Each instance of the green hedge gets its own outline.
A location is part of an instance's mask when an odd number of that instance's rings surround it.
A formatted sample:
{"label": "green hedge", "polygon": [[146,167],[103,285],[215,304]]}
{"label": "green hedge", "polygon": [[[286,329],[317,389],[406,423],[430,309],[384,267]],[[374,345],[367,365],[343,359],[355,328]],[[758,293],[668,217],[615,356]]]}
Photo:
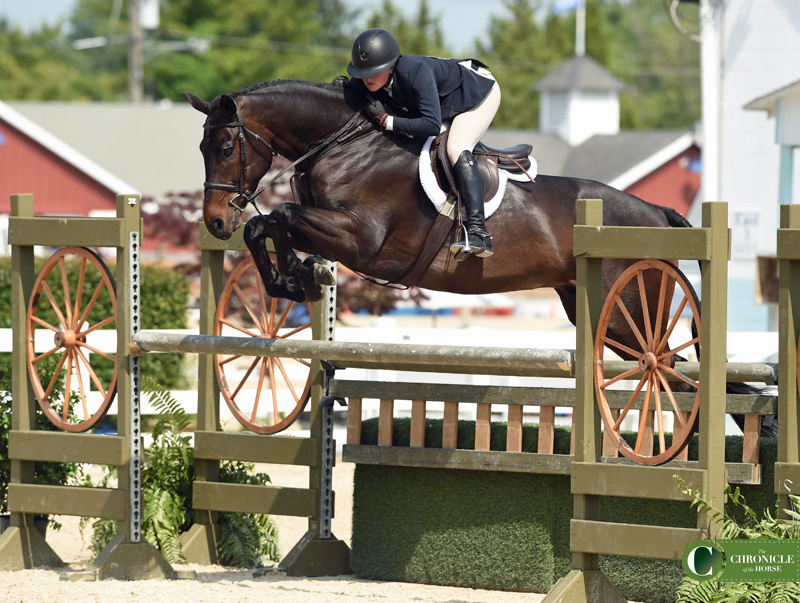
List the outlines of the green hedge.
{"label": "green hedge", "polygon": [[[140,315],[142,329],[187,329],[187,320],[189,281],[184,272],[151,265],[141,266],[142,300]],[[185,389],[187,383],[182,373],[184,354],[153,354],[145,356],[142,360],[142,373],[152,376],[163,389]],[[0,327],[8,328],[12,327],[11,292],[11,262],[9,257],[0,257]],[[98,280],[93,270],[87,270],[85,291],[94,286]],[[73,287],[77,282],[77,263],[75,270],[68,270],[70,277],[74,279]],[[37,275],[46,258],[37,258],[36,264]],[[115,263],[107,263],[111,274],[115,274]],[[107,308],[108,316],[112,313],[111,308]],[[54,294],[58,296],[60,292],[55,290]]]}
{"label": "green hedge", "polygon": [[[560,476],[499,472],[376,466],[359,464],[355,470],[351,566],[359,578],[546,592],[573,567],[569,548],[569,523],[574,508],[569,476]],[[680,562],[621,557],[601,556],[601,569],[627,599],[651,603],[673,603],[683,573]],[[695,528],[697,516],[688,503],[679,502],[601,497],[601,518],[610,521]],[[777,440],[764,439],[761,446],[762,485],[741,487],[749,505],[758,512],[774,505],[773,468],[777,453]],[[442,421],[427,420],[426,447],[441,447]],[[474,422],[459,421],[458,447],[469,449],[474,441]],[[395,418],[393,440],[398,445],[408,445],[410,420]],[[538,441],[538,425],[523,426],[523,451],[534,452]],[[569,453],[570,430],[556,427],[554,450],[560,455]],[[378,419],[363,422],[361,444],[377,444]],[[502,424],[492,424],[491,450],[505,449],[506,427]],[[742,437],[726,437],[726,460],[741,459]],[[698,439],[696,435],[689,448],[690,459],[697,459]]]}

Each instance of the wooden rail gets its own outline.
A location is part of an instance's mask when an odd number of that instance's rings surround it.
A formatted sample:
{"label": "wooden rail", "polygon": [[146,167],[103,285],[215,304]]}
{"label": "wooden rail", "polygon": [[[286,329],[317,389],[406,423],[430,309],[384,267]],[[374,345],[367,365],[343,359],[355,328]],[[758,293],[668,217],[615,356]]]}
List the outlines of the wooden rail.
{"label": "wooden rail", "polygon": [[[554,453],[555,407],[575,408],[574,390],[558,388],[460,385],[363,381],[334,379],[329,384],[329,395],[348,400],[347,441],[343,453],[343,460],[360,463],[562,474],[569,474],[574,448],[574,436],[571,441],[569,455]],[[760,483],[761,475],[758,457],[760,438],[761,416],[775,414],[777,407],[777,396],[730,394],[726,399],[728,413],[745,414],[745,431],[741,463],[725,463],[730,483]],[[379,399],[379,409],[377,446],[362,445],[363,399]],[[474,448],[467,450],[458,448],[458,414],[463,405],[476,405]],[[411,401],[410,446],[395,446],[393,440],[396,405],[398,401]],[[522,453],[523,411],[526,406],[540,409],[536,452]],[[493,427],[491,416],[493,405],[507,406],[506,442],[504,451],[490,451],[490,440]],[[431,402],[443,403],[442,448],[425,448]],[[620,458],[614,445],[606,440],[603,451],[603,463],[628,464],[626,459]],[[630,391],[609,392],[609,403],[620,410],[628,402]],[[669,465],[678,468],[694,468],[698,463],[687,461],[687,449]],[[677,393],[675,397],[680,407],[690,408],[694,395]],[[653,446],[653,420],[644,427],[650,435],[646,439]],[[640,396],[633,408],[641,409],[644,395]]]}

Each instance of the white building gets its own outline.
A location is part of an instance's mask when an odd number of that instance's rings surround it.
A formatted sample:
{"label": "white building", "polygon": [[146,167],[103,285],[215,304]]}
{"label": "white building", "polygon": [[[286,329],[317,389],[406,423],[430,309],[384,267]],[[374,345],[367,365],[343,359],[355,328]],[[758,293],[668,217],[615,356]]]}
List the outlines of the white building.
{"label": "white building", "polygon": [[[729,286],[729,330],[766,330],[770,322],[768,309],[754,303],[757,256],[775,254],[779,202],[800,202],[800,177],[787,187],[786,173],[790,166],[794,173],[800,173],[800,155],[776,142],[776,124],[769,112],[756,110],[750,104],[800,80],[800,0],[701,0],[703,105],[702,109],[703,137],[702,151],[703,171],[701,201],[726,201],[729,205],[729,220],[732,230],[732,257]],[[700,224],[700,204],[696,203],[689,218],[692,223]],[[785,188],[781,194],[779,183],[783,180]],[[782,178],[781,155],[784,163]]]}

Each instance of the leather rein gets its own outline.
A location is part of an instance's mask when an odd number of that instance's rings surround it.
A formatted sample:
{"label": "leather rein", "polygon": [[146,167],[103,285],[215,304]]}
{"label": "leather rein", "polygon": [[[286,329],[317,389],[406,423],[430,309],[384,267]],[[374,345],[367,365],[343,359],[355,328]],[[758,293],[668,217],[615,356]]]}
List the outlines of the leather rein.
{"label": "leather rein", "polygon": [[274,182],[290,170],[310,157],[323,151],[335,145],[342,144],[359,133],[365,127],[366,121],[353,128],[354,123],[361,117],[361,110],[354,113],[347,123],[301,157],[282,170],[268,182],[254,192],[250,192],[246,187],[248,162],[246,144],[246,134],[250,135],[265,146],[271,153],[273,157],[280,155],[270,143],[258,134],[246,127],[240,108],[236,104],[236,121],[222,124],[212,124],[204,123],[203,128],[207,130],[238,127],[239,150],[241,170],[238,185],[205,181],[204,190],[219,190],[236,193],[229,201],[230,206],[241,213],[245,210],[248,204],[252,204],[254,208],[259,214],[263,215],[255,202],[256,198]]}

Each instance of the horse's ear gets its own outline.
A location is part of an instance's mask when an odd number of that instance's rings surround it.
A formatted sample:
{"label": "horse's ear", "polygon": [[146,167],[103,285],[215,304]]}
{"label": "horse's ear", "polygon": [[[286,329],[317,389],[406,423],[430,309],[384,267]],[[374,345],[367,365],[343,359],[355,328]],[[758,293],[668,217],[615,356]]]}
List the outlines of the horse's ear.
{"label": "horse's ear", "polygon": [[210,103],[201,99],[195,95],[189,92],[183,92],[184,95],[192,106],[197,110],[207,115],[209,114],[210,110]]}
{"label": "horse's ear", "polygon": [[237,106],[235,102],[231,96],[227,95],[221,95],[220,98],[220,109],[223,113],[223,114],[232,119],[236,116],[237,112]]}

